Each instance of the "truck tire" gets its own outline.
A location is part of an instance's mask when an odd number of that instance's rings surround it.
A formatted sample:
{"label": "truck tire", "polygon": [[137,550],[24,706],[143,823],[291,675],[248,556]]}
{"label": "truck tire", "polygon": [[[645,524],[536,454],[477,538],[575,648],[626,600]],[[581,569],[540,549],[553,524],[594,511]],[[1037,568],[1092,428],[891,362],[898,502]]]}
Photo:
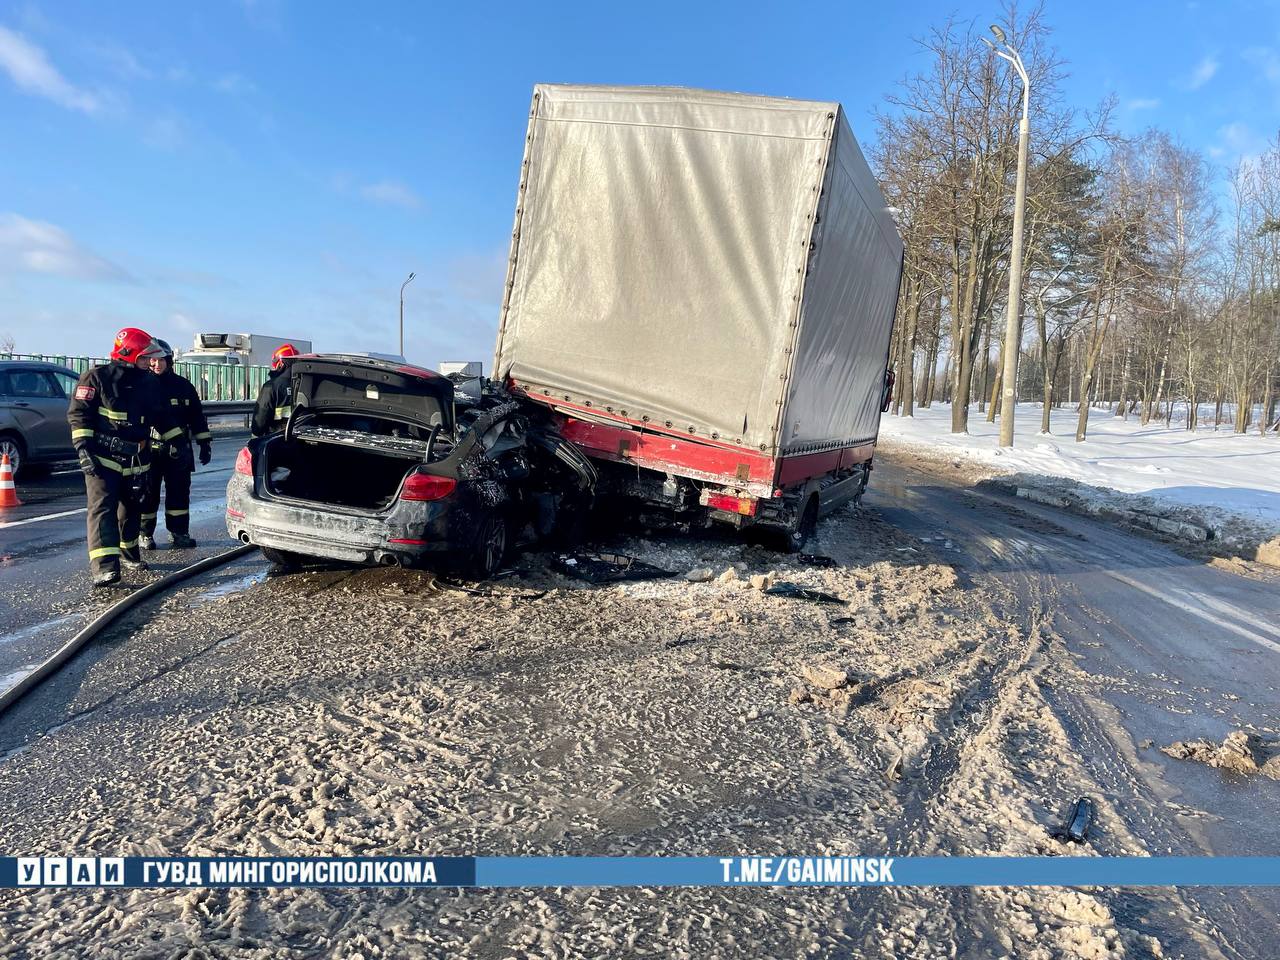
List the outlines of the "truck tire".
{"label": "truck tire", "polygon": [[767,542],[774,550],[784,553],[797,553],[801,552],[816,529],[818,516],[819,504],[817,495],[811,495],[798,519],[792,526],[772,528]]}

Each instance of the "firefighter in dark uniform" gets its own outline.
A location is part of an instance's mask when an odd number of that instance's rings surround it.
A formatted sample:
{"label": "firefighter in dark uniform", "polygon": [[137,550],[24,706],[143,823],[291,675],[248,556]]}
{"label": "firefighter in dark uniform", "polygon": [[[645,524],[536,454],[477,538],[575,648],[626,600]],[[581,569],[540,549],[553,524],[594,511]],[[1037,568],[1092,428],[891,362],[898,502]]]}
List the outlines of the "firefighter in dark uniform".
{"label": "firefighter in dark uniform", "polygon": [[142,488],[149,465],[150,432],[153,424],[167,431],[168,413],[160,404],[148,360],[160,351],[149,334],[137,328],[126,328],[117,333],[109,363],[92,367],[80,376],[68,408],[68,419],[86,485],[88,550],[94,586],[105,586],[120,581],[120,563],[145,570],[138,547]]}
{"label": "firefighter in dark uniform", "polygon": [[173,370],[173,350],[167,341],[156,339],[162,354],[151,359],[150,365],[162,404],[168,406],[172,424],[162,433],[158,424],[151,429],[152,458],[141,516],[140,548],[144,550],[156,550],[154,537],[161,498],[161,485],[165,486],[164,521],[174,549],[190,549],[198,545],[189,534],[191,476],[195,469],[194,447],[199,447],[199,462],[204,466],[211,460],[211,435],[198,393],[190,381]]}
{"label": "firefighter in dark uniform", "polygon": [[289,373],[289,361],[300,354],[292,344],[284,344],[275,351],[272,357],[271,371],[258,396],[251,424],[252,436],[262,436],[284,429],[292,408],[292,391]]}

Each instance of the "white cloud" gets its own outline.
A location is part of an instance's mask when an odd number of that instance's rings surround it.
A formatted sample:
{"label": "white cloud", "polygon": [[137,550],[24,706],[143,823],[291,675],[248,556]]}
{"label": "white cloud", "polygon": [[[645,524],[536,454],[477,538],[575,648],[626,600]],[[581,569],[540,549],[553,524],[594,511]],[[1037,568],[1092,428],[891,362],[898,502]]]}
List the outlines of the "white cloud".
{"label": "white cloud", "polygon": [[1203,58],[1193,70],[1186,84],[1189,89],[1196,90],[1202,87],[1212,79],[1217,72],[1220,65],[1215,56],[1210,55]]}
{"label": "white cloud", "polygon": [[1267,148],[1268,144],[1266,139],[1245,122],[1236,121],[1217,129],[1217,143],[1209,147],[1209,154],[1215,158],[1247,163]]}
{"label": "white cloud", "polygon": [[190,138],[190,126],[186,118],[172,109],[149,120],[142,132],[143,143],[158,150],[173,152],[183,148]]}
{"label": "white cloud", "polygon": [[129,274],[120,267],[80,246],[74,238],[63,229],[51,223],[29,219],[14,213],[0,214],[0,273],[14,272],[45,274],[81,279],[118,282],[131,280]]}
{"label": "white cloud", "polygon": [[1161,104],[1161,100],[1157,98],[1136,98],[1126,102],[1125,107],[1131,111],[1136,111],[1153,109],[1158,108]]}
{"label": "white cloud", "polygon": [[7,72],[16,86],[29,93],[49,99],[67,108],[94,114],[102,104],[98,97],[73,85],[62,76],[49,60],[44,51],[13,31],[0,26],[0,68]]}
{"label": "white cloud", "polygon": [[168,320],[169,324],[176,327],[184,332],[193,333],[197,331],[198,325],[196,321],[186,314],[179,312],[174,312],[169,315]]}
{"label": "white cloud", "polygon": [[216,91],[227,94],[237,96],[253,93],[257,89],[255,83],[238,73],[233,72],[222,75],[214,82],[213,86]]}
{"label": "white cloud", "polygon": [[422,203],[421,198],[408,186],[398,181],[384,180],[360,187],[360,195],[366,199],[376,203],[415,210],[421,207]]}
{"label": "white cloud", "polygon": [[1244,50],[1242,55],[1245,60],[1258,68],[1265,79],[1272,84],[1280,84],[1280,56],[1274,49],[1267,47],[1255,47]]}
{"label": "white cloud", "polygon": [[92,54],[100,59],[118,76],[125,79],[151,80],[154,76],[154,72],[140,61],[131,51],[114,42],[98,42],[89,45],[88,49]]}

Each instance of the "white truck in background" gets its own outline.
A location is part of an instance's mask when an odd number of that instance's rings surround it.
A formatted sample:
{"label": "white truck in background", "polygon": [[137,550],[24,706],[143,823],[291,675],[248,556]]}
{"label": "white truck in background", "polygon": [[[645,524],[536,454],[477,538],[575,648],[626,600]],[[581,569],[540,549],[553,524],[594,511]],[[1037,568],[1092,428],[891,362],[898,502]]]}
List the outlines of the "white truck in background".
{"label": "white truck in background", "polygon": [[311,341],[297,338],[283,338],[254,334],[226,333],[199,333],[195,335],[193,349],[184,353],[178,358],[181,362],[226,365],[269,366],[274,351],[286,343],[292,344],[301,355],[313,352]]}

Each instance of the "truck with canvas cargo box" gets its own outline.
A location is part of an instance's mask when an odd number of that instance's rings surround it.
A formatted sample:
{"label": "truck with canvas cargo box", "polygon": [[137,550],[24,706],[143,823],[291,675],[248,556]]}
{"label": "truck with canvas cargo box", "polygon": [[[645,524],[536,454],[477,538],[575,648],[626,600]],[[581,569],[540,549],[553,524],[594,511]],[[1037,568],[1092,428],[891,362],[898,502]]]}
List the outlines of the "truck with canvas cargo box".
{"label": "truck with canvas cargo box", "polygon": [[820,516],[860,496],[866,486],[888,388],[886,365],[902,266],[903,243],[839,104],[674,88],[538,85],[533,94],[494,363],[495,378],[563,415],[562,431],[601,467],[601,493],[615,492],[690,521],[768,526],[787,547],[799,548]]}

